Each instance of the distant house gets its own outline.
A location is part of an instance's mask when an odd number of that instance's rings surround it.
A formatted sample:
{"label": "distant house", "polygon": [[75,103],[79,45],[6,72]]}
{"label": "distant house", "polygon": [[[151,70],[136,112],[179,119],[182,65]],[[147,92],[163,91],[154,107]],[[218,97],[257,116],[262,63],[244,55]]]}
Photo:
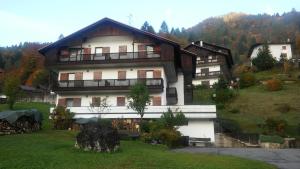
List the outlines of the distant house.
{"label": "distant house", "polygon": [[194,84],[192,85],[201,85],[212,86],[213,84],[218,82],[220,76],[222,76],[225,80],[230,81],[232,77],[231,70],[233,63],[234,65],[230,49],[220,46],[213,44],[208,43],[201,41],[197,41],[193,43],[192,43],[186,47],[185,46],[185,50],[192,52],[196,54],[196,73],[192,83]]}
{"label": "distant house", "polygon": [[[292,48],[292,44],[290,43],[268,43],[269,49],[274,59],[276,59],[278,61],[283,57],[289,60],[290,59],[292,59],[293,55]],[[256,57],[259,51],[260,48],[261,50],[264,44],[260,43],[256,43],[258,44],[254,44],[250,49],[248,55],[249,58],[252,59]]]}

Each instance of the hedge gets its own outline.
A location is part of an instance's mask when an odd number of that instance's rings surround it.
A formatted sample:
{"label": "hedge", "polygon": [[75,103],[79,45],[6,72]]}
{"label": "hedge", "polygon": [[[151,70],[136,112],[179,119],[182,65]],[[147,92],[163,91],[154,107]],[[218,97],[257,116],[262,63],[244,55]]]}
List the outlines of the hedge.
{"label": "hedge", "polygon": [[284,141],[285,140],[281,137],[277,135],[260,135],[260,142],[265,143],[263,142],[277,143],[282,144]]}

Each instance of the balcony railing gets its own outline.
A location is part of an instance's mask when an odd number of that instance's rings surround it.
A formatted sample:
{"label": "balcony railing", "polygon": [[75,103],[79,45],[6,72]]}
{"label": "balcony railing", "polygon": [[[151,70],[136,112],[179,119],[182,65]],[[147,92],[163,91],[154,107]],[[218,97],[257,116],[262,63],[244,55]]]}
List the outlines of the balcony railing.
{"label": "balcony railing", "polygon": [[195,62],[199,65],[204,64],[216,63],[220,63],[220,60],[216,59],[206,59],[204,60],[198,60]]}
{"label": "balcony railing", "polygon": [[144,52],[133,52],[113,53],[103,53],[91,54],[87,54],[67,55],[59,55],[58,58],[58,62],[64,63],[65,62],[86,62],[91,61],[100,62],[111,61],[130,60],[136,60],[151,59],[155,59],[160,58],[160,52],[158,51],[146,51]]}
{"label": "balcony railing", "polygon": [[196,78],[204,78],[217,77],[223,73],[220,71],[210,71],[212,72],[204,73],[196,73]]}
{"label": "balcony railing", "polygon": [[95,90],[99,90],[103,89],[104,90],[115,89],[124,90],[128,90],[130,86],[132,86],[139,82],[139,83],[143,83],[150,89],[163,89],[163,79],[161,78],[149,78],[145,79],[112,79],[92,80],[64,80],[58,81],[54,88],[54,90],[65,91],[77,89],[80,90],[86,90],[90,89]]}

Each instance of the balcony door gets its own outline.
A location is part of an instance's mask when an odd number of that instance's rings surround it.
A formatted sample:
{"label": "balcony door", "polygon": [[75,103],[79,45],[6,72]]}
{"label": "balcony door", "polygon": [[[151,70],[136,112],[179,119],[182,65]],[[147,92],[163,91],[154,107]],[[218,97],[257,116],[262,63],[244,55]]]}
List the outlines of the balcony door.
{"label": "balcony door", "polygon": [[96,47],[95,50],[95,55],[94,60],[105,60],[106,58],[109,59],[110,47]]}

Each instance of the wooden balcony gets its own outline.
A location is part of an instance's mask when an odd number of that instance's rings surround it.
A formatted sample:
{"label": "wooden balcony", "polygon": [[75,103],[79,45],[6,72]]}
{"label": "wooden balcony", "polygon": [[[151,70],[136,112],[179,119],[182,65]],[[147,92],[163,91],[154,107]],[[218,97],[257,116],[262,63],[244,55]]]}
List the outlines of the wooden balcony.
{"label": "wooden balcony", "polygon": [[220,71],[210,71],[212,72],[204,73],[196,73],[196,77],[194,78],[199,79],[203,79],[214,78],[218,78],[221,74],[222,76],[222,72]]}
{"label": "wooden balcony", "polygon": [[133,52],[113,53],[108,53],[88,54],[67,55],[58,55],[57,58],[57,64],[92,64],[113,63],[117,63],[138,62],[145,61],[160,60],[161,56],[159,51],[146,51],[144,52]]}
{"label": "wooden balcony", "polygon": [[206,59],[204,60],[197,60],[196,63],[198,65],[204,66],[217,65],[222,63],[222,60],[218,59]]}
{"label": "wooden balcony", "polygon": [[82,91],[88,91],[92,92],[97,91],[118,92],[122,91],[127,92],[131,89],[129,88],[139,82],[140,83],[144,83],[148,88],[150,92],[162,92],[163,90],[163,79],[161,78],[148,78],[146,79],[113,79],[91,80],[63,80],[56,82],[53,88],[53,90],[59,93],[77,91],[75,92]]}

